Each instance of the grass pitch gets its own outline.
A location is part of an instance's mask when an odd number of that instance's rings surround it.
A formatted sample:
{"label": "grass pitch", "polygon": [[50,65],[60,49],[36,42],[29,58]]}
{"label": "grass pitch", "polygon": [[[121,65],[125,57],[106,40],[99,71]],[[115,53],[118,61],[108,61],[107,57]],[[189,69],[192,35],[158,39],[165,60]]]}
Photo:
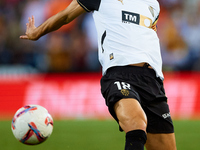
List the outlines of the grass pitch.
{"label": "grass pitch", "polygon": [[[96,120],[64,120],[62,121],[54,121],[54,129],[53,133],[48,140],[39,145],[33,146],[24,145],[16,140],[13,135],[11,129],[11,121],[0,121],[0,149],[5,150],[28,150],[26,149],[33,150],[123,150],[124,148],[125,134],[118,131],[118,126],[115,121],[107,120],[102,121]],[[174,121],[176,137],[177,146],[178,150],[195,150],[199,149],[200,145],[200,121],[192,121],[187,120],[183,121]]]}

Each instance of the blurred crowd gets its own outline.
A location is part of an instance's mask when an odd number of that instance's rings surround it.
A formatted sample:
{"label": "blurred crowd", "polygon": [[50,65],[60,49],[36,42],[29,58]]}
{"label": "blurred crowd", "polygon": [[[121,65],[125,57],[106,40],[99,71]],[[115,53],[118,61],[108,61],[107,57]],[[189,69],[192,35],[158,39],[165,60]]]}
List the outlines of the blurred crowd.
{"label": "blurred crowd", "polygon": [[161,13],[158,26],[158,34],[160,38],[161,44],[161,51],[163,59],[163,64],[164,70],[181,71],[199,71],[200,69],[200,12],[200,0],[160,0],[161,8]]}
{"label": "blurred crowd", "polygon": [[[87,13],[76,19],[68,25],[61,28],[57,31],[46,35],[37,41],[20,40],[19,36],[25,33],[28,17],[34,15],[36,26],[38,26],[48,18],[66,7],[72,0],[1,0],[0,3],[0,73],[9,69],[24,68],[23,71],[28,72],[54,72],[58,73],[65,72],[100,72],[101,68],[98,61],[97,44],[97,37],[91,13]],[[163,67],[164,71],[179,71],[200,70],[200,0],[159,0],[161,7],[161,12],[158,25],[158,34],[161,44],[161,52],[163,59]]]}

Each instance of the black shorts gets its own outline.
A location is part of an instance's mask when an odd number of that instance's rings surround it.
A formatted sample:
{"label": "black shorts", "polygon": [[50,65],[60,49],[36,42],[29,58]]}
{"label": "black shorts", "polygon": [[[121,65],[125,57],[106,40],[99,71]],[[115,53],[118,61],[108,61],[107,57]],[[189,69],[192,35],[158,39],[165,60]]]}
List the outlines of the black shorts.
{"label": "black shorts", "polygon": [[[147,117],[147,132],[152,133],[173,133],[174,129],[169,109],[167,102],[167,97],[165,96],[165,92],[163,86],[163,82],[158,76],[157,78],[154,70],[146,67],[126,66],[120,66],[118,67],[113,67],[107,70],[106,75],[103,76],[101,80],[101,90],[102,94],[106,101],[106,105],[107,105],[110,113],[118,123],[118,120],[113,108],[114,104],[121,99],[126,98],[133,98],[139,101]],[[121,132],[123,130],[120,128]]]}

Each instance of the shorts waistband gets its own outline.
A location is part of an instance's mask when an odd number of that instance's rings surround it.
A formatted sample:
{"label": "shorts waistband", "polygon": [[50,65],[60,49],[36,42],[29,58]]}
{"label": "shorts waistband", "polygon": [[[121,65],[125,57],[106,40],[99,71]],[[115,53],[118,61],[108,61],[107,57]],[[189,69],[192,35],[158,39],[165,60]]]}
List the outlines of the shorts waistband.
{"label": "shorts waistband", "polygon": [[140,74],[144,74],[150,76],[154,76],[155,78],[156,74],[156,71],[155,73],[154,69],[149,68],[145,66],[143,67],[135,66],[131,66],[127,65],[129,66],[117,66],[109,68],[108,69],[106,72],[106,74],[110,74],[111,72],[114,73],[112,72],[125,73]]}

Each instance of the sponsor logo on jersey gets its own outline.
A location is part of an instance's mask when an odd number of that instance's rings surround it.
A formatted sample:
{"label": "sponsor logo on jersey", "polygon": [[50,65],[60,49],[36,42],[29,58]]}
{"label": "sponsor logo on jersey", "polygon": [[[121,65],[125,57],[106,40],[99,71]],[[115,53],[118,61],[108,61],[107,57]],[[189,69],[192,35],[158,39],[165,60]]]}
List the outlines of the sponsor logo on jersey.
{"label": "sponsor logo on jersey", "polygon": [[135,13],[126,11],[122,11],[122,22],[125,23],[129,24],[131,23],[135,24],[149,28],[153,27],[152,26],[152,20],[149,18],[145,16]]}
{"label": "sponsor logo on jersey", "polygon": [[140,15],[135,13],[124,11],[122,11],[122,21],[125,23],[131,23],[138,24],[139,26],[140,19]]}

